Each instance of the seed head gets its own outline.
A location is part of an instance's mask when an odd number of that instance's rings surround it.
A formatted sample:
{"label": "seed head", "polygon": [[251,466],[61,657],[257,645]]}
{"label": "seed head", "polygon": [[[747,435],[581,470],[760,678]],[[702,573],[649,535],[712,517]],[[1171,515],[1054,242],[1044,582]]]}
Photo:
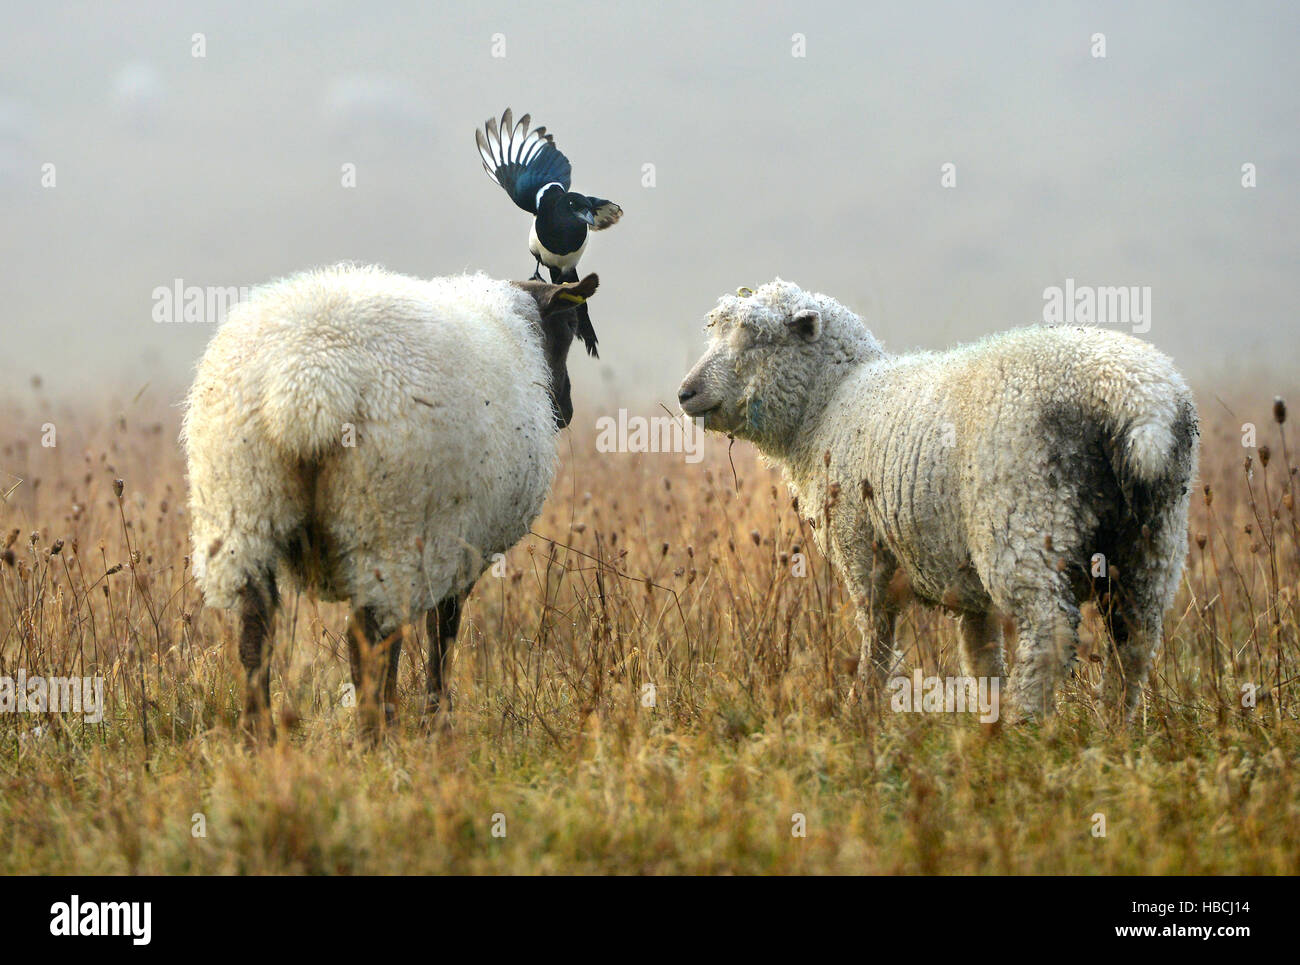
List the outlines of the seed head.
{"label": "seed head", "polygon": [[1284,424],[1286,419],[1286,405],[1285,400],[1279,396],[1274,398],[1273,407],[1273,414],[1275,421],[1279,424]]}

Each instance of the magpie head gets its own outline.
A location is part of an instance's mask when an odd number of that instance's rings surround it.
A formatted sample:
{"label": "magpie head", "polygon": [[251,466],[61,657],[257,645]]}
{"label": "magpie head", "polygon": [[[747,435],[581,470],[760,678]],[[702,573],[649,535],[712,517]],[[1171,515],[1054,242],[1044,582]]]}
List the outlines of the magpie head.
{"label": "magpie head", "polygon": [[584,195],[574,192],[568,192],[562,200],[563,208],[575,217],[593,227],[596,221],[595,211],[591,199]]}

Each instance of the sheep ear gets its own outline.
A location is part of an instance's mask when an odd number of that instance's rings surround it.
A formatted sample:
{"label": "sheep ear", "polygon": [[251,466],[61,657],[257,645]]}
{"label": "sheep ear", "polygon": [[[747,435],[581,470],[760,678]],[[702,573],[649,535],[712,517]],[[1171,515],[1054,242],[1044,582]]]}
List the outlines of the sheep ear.
{"label": "sheep ear", "polygon": [[558,294],[569,296],[576,296],[583,300],[591,297],[595,292],[599,284],[598,276],[594,273],[590,273],[578,282],[564,283],[561,287],[562,291]]}
{"label": "sheep ear", "polygon": [[822,324],[820,312],[815,309],[805,309],[798,312],[786,321],[787,326],[802,340],[806,342],[816,341],[820,337]]}
{"label": "sheep ear", "polygon": [[517,287],[531,294],[537,302],[539,310],[543,318],[553,314],[575,308],[585,302],[597,289],[600,280],[594,272],[579,281],[560,284],[553,284],[532,280],[511,282]]}

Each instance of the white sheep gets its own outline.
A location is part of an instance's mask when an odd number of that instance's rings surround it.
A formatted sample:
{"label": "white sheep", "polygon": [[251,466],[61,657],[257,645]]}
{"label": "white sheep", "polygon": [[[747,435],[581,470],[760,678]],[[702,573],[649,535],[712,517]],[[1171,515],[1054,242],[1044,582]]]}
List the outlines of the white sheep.
{"label": "white sheep", "polygon": [[343,265],[296,275],[261,287],[232,311],[205,351],[188,398],[181,437],[188,457],[194,577],[210,606],[241,609],[240,654],[246,673],[245,712],[253,732],[269,725],[269,631],[282,577],[329,600],[351,599],[354,612],[348,646],[363,732],[375,732],[381,692],[387,721],[393,719],[401,628],[423,612],[429,628],[428,711],[445,705],[444,677],[464,598],[486,566],[528,532],[548,493],[554,473],[555,431],[572,417],[566,361],[576,315],[570,310],[595,291],[596,275],[566,285],[502,282],[479,275],[420,280],[383,271]]}
{"label": "white sheep", "polygon": [[1137,704],[1186,555],[1189,490],[1196,473],[1198,424],[1192,395],[1168,358],[1132,336],[1092,327],[1033,327],[1007,332],[948,352],[889,355],[854,314],[834,300],[780,280],[724,298],[708,317],[709,348],[680,385],[679,399],[686,413],[703,419],[705,428],[749,440],[783,469],[799,506],[815,526],[815,539],[852,591],[864,640],[855,691],[896,671],[893,638],[898,596],[885,591],[899,569],[920,599],[960,614],[965,673],[999,679],[1004,672],[1000,614],[1013,618],[1017,630],[1016,663],[1009,686],[1012,719],[1050,714],[1056,686],[1074,660],[1081,603],[1095,591],[1093,572],[1108,564],[1119,674],[1107,674],[1113,698],[1127,717]]}

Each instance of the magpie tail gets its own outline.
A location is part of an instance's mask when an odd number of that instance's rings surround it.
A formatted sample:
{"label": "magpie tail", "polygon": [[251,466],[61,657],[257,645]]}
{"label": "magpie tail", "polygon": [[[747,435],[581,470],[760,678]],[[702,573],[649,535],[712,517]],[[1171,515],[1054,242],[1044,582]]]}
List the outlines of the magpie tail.
{"label": "magpie tail", "polygon": [[623,214],[621,206],[609,200],[592,197],[589,198],[592,206],[594,221],[592,228],[597,231],[610,227],[619,221]]}
{"label": "magpie tail", "polygon": [[[584,302],[576,306],[578,322],[576,332],[583,342],[590,357],[599,358],[597,347],[598,340],[589,315],[587,304]],[[552,280],[557,283],[570,282],[576,282],[580,280],[575,268],[559,274],[552,268]]]}

